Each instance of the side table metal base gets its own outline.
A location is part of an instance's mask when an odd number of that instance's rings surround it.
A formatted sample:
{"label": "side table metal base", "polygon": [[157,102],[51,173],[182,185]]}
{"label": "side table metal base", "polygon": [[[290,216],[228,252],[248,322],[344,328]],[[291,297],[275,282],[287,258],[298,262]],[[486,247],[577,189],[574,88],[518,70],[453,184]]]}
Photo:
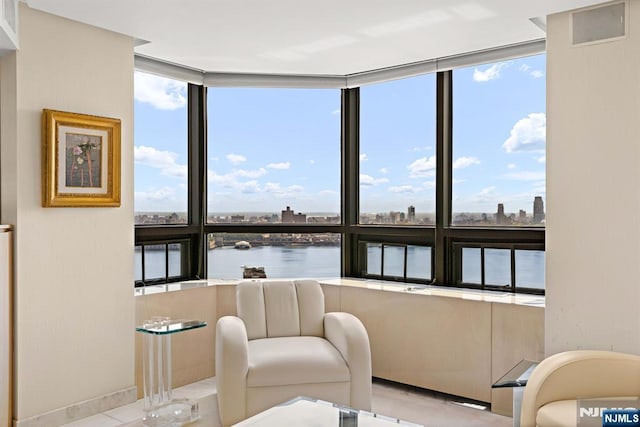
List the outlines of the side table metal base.
{"label": "side table metal base", "polygon": [[186,399],[174,399],[173,401],[153,408],[147,411],[143,421],[144,427],[178,427],[187,425],[199,419],[198,406],[197,402],[193,402]]}
{"label": "side table metal base", "polygon": [[520,427],[520,421],[522,401],[524,391],[525,387],[515,387],[511,390],[513,390],[513,427]]}

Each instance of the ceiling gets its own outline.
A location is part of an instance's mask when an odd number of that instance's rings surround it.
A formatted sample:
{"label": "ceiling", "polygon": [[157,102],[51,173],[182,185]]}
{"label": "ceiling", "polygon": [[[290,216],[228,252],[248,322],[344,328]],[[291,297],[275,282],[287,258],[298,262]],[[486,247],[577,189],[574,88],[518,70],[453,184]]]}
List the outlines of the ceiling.
{"label": "ceiling", "polygon": [[603,2],[591,0],[327,0],[318,1],[297,0],[26,0],[30,7],[128,35],[140,40],[135,53],[203,71],[270,74],[323,75],[345,75],[460,54],[544,38],[546,32],[529,20],[550,14]]}

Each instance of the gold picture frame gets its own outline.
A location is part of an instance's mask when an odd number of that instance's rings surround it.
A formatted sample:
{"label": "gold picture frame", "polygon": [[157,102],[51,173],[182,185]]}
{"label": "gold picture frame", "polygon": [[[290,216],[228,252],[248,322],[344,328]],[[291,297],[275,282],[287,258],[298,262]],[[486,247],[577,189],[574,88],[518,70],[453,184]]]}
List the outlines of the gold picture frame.
{"label": "gold picture frame", "polygon": [[121,151],[121,123],[119,119],[110,118],[44,109],[42,116],[42,145],[43,149],[42,164],[42,207],[119,207],[121,190],[120,183]]}

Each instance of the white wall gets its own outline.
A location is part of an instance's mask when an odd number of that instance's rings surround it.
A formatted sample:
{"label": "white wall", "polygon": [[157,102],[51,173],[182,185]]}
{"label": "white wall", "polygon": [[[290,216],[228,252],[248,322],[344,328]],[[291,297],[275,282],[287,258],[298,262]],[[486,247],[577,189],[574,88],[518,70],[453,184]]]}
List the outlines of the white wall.
{"label": "white wall", "polygon": [[570,13],[549,16],[547,22],[547,210],[546,235],[547,289],[545,347],[547,355],[570,349],[585,348],[609,349],[640,354],[640,188],[640,0],[630,0],[629,38],[624,40],[580,47],[570,47]]}
{"label": "white wall", "polygon": [[[29,9],[24,3],[20,3],[20,50],[2,59],[0,63],[2,103],[2,222],[15,224],[16,352],[16,419],[22,419],[133,386],[134,374],[133,223],[133,42],[131,38]],[[41,208],[41,115],[44,108],[118,118],[122,120],[122,206],[118,208]]]}

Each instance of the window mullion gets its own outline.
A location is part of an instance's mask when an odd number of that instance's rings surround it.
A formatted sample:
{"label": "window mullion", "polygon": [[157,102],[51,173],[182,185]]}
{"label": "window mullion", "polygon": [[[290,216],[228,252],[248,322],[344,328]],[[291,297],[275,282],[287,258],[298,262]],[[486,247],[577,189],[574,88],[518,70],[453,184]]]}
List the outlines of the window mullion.
{"label": "window mullion", "polygon": [[480,249],[481,251],[480,253],[481,257],[480,261],[481,267],[481,286],[483,290],[486,286],[485,273],[486,273],[485,268],[485,248],[483,244]]}
{"label": "window mullion", "polygon": [[358,88],[342,90],[341,109],[341,195],[341,219],[345,229],[342,235],[341,276],[358,276],[358,237],[354,232],[358,225],[359,205],[359,111],[360,96]]}
{"label": "window mullion", "polygon": [[436,103],[436,218],[435,243],[435,264],[434,279],[436,284],[447,284],[451,281],[450,273],[447,268],[448,241],[445,236],[445,230],[450,226],[451,210],[452,144],[452,71],[437,72]]}
{"label": "window mullion", "polygon": [[192,255],[189,259],[189,276],[193,278],[202,278],[206,277],[204,224],[206,220],[206,117],[206,87],[189,83],[188,88],[188,197],[188,210],[189,225],[196,227],[198,231],[191,238],[191,247]]}

